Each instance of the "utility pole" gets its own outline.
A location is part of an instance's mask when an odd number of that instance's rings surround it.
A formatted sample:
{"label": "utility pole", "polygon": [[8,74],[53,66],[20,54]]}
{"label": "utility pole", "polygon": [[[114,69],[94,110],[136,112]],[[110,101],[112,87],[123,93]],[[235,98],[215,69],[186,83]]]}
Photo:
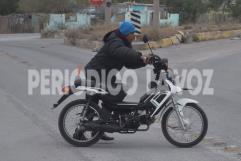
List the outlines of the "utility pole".
{"label": "utility pole", "polygon": [[160,16],[159,18],[160,10],[160,0],[153,0],[153,22],[152,22],[154,27],[159,27],[160,25]]}
{"label": "utility pole", "polygon": [[111,0],[105,0],[105,23],[107,23],[107,24],[111,22],[111,10],[112,6],[111,8],[112,4]]}

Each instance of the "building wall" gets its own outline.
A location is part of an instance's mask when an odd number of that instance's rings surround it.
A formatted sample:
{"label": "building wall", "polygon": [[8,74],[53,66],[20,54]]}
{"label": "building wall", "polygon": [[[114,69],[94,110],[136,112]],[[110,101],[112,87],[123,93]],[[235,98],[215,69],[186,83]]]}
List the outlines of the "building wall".
{"label": "building wall", "polygon": [[[176,27],[174,26],[179,26],[179,14],[176,14],[168,13],[166,18],[164,19],[160,19],[160,26],[164,26],[169,25]],[[152,11],[148,10],[145,11],[145,10],[140,12],[141,18],[141,25],[150,25],[152,21]],[[130,17],[130,12],[127,12],[125,15],[125,20],[126,20],[130,21],[131,15]]]}
{"label": "building wall", "polygon": [[147,10],[147,7],[138,5],[133,5],[132,8],[133,11],[142,11]]}
{"label": "building wall", "polygon": [[179,26],[179,14],[175,14],[169,13],[167,15],[167,19],[160,19],[160,24],[161,26],[170,25],[174,27],[177,26]]}
{"label": "building wall", "polygon": [[48,24],[46,28],[50,30],[53,30],[69,28],[73,29],[76,28],[82,28],[90,25],[91,21],[91,16],[87,14],[75,13],[77,14],[50,14],[49,20]]}
{"label": "building wall", "polygon": [[65,20],[65,14],[50,14],[49,18],[49,22],[47,28],[48,29],[53,30],[57,30],[55,29],[61,28],[62,25],[64,28]]}
{"label": "building wall", "polygon": [[[125,15],[125,20],[129,20],[130,22],[130,11],[139,11],[141,16],[141,25],[150,25],[152,22],[153,17],[153,13],[152,6],[148,5],[138,4],[133,4],[135,5],[131,5],[128,12]],[[167,13],[165,9],[167,7],[165,6],[161,6],[160,9],[160,26],[170,25],[173,26],[178,26],[179,24],[179,14],[177,14]]]}

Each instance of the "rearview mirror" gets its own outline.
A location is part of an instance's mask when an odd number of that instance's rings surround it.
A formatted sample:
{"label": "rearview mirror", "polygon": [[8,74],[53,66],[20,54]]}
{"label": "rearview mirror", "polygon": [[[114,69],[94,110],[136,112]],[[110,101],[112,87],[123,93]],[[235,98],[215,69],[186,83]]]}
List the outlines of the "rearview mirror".
{"label": "rearview mirror", "polygon": [[146,43],[149,41],[148,37],[149,36],[145,35],[143,37],[143,42]]}

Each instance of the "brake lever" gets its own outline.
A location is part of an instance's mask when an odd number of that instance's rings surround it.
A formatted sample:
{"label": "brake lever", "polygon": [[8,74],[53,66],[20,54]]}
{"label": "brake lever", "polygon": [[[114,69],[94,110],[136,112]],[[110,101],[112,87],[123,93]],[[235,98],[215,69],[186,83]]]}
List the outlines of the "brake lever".
{"label": "brake lever", "polygon": [[182,88],[182,90],[187,90],[185,91],[189,90],[193,90],[195,89],[187,88]]}

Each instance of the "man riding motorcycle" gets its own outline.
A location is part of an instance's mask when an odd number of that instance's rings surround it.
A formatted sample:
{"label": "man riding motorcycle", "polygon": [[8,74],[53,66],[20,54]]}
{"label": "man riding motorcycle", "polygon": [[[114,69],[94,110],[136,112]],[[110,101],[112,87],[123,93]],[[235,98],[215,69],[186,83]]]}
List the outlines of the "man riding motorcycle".
{"label": "man riding motorcycle", "polygon": [[[88,78],[88,71],[94,71],[98,72],[99,78],[102,78],[102,72],[100,71],[105,71],[107,77],[110,71],[114,69],[115,73],[114,75],[124,67],[131,69],[135,69],[143,67],[149,63],[149,59],[136,50],[132,49],[132,42],[135,38],[134,34],[136,31],[134,26],[131,22],[125,21],[120,24],[119,28],[106,34],[103,39],[104,43],[103,47],[99,51],[90,61],[85,67],[85,71],[88,79],[92,80],[93,81],[97,81],[92,77]],[[122,87],[117,95],[113,95],[109,94],[106,97],[109,102],[121,102],[125,98],[126,94]],[[118,84],[116,82],[116,76],[113,76],[110,84],[106,84],[106,86],[111,86],[115,88]],[[112,140],[115,138],[108,137],[105,133],[102,138],[104,140]],[[93,101],[98,104],[98,99]],[[106,88],[108,92],[111,93],[113,92],[109,91],[108,90],[110,88]]]}
{"label": "man riding motorcycle", "polygon": [[[103,132],[118,132],[122,134],[133,133],[140,131],[147,131],[154,122],[158,116],[162,122],[162,130],[164,135],[169,142],[179,147],[191,147],[198,144],[206,136],[208,125],[208,121],[204,112],[199,106],[197,101],[187,98],[182,98],[174,99],[175,95],[184,90],[189,90],[186,88],[181,88],[175,85],[175,81],[169,75],[167,59],[162,59],[151,51],[150,57],[145,57],[140,53],[132,49],[131,44],[134,38],[135,27],[129,22],[123,22],[117,29],[106,34],[104,38],[104,45],[85,67],[86,76],[86,80],[82,79],[76,80],[73,86],[67,86],[63,88],[64,94],[52,108],[55,108],[71,95],[75,93],[83,92],[87,94],[85,99],[79,99],[71,102],[64,107],[60,114],[58,124],[60,132],[64,139],[71,144],[80,147],[86,147],[94,144],[100,140],[98,139],[111,140],[115,139],[108,136]],[[124,91],[116,81],[117,73],[124,67],[134,69],[143,67],[149,63],[154,66],[153,71],[156,77],[150,84],[152,91],[146,93],[141,98],[139,102],[132,104],[122,101],[126,95]],[[192,128],[193,122],[187,110],[191,110],[190,112],[195,114],[199,119],[198,127]],[[148,43],[149,49],[148,37],[144,34],[143,39],[144,43]],[[81,66],[78,71],[78,79],[80,76],[80,71],[82,68]],[[161,89],[164,84],[168,89]],[[113,90],[117,89],[118,93],[114,94]],[[141,125],[146,125],[146,128],[140,128]],[[95,73],[93,78],[91,72]],[[114,88],[110,88],[107,86],[114,86]],[[183,136],[180,139],[180,132]],[[159,75],[163,73],[165,77]],[[173,126],[173,120],[175,123]]]}

